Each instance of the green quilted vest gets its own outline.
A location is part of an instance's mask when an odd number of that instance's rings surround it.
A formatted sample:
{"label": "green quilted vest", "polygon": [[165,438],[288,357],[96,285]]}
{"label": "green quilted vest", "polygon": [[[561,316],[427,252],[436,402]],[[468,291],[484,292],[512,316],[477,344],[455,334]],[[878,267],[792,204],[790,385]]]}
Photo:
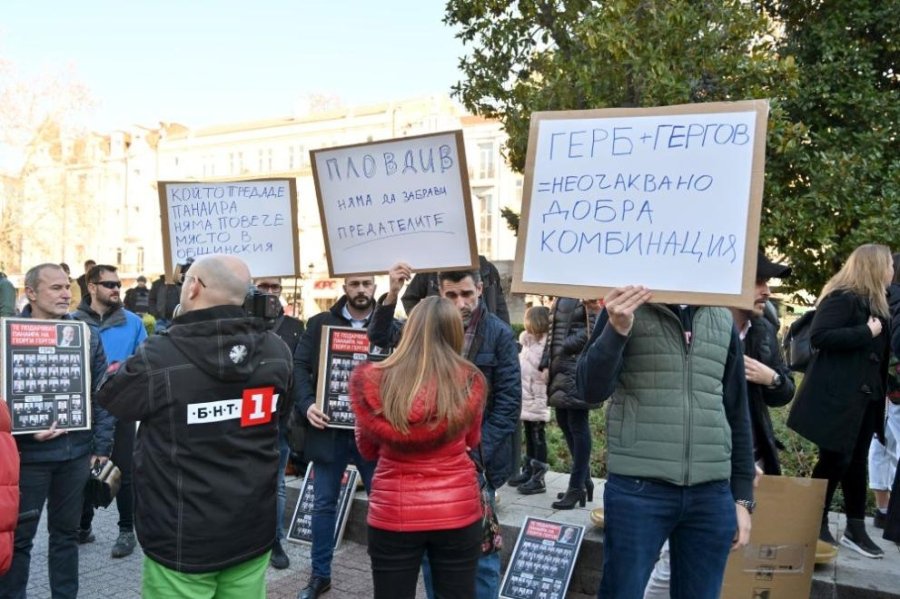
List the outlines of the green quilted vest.
{"label": "green quilted vest", "polygon": [[625,348],[623,366],[616,389],[610,400],[607,416],[608,448],[608,470],[619,475],[656,479],[683,486],[731,478],[731,430],[724,411],[722,381],[733,325],[731,313],[725,308],[698,308],[694,314],[691,346],[686,345],[682,326],[677,316],[663,305],[646,305],[637,310],[631,335]]}

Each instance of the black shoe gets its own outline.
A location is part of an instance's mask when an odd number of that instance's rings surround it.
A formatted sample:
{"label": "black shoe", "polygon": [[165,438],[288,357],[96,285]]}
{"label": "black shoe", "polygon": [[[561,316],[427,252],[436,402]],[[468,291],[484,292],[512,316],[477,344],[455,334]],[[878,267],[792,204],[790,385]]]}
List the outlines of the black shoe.
{"label": "black shoe", "polygon": [[835,540],[830,531],[829,526],[827,521],[823,521],[820,528],[819,540],[820,540],[833,546],[837,546],[838,542]]}
{"label": "black shoe", "polygon": [[885,529],[887,518],[887,514],[876,508],[875,514],[873,520],[873,524],[875,528],[880,529]]}
{"label": "black shoe", "polygon": [[533,473],[532,477],[526,482],[520,485],[518,489],[519,493],[526,495],[538,494],[546,492],[546,486],[544,481],[544,477],[549,468],[548,464],[535,460],[531,460],[531,469]]}
{"label": "black shoe", "polygon": [[863,519],[848,519],[847,526],[841,539],[840,543],[866,557],[876,559],[880,559],[884,557],[884,552],[868,535],[865,529],[865,524]]}
{"label": "black shoe", "polygon": [[93,533],[91,528],[86,529],[79,529],[77,535],[77,544],[84,544],[91,543],[95,541],[95,537]]}
{"label": "black shoe", "polygon": [[280,542],[276,541],[272,548],[270,559],[270,565],[276,569],[285,569],[289,567],[290,561],[283,548]]}
{"label": "black shoe", "polygon": [[[592,503],[593,499],[594,487],[594,482],[590,476],[585,480],[586,500]],[[557,499],[561,499],[565,496],[565,492],[557,492]]]}
{"label": "black shoe", "polygon": [[574,508],[577,503],[581,507],[585,507],[586,503],[586,494],[584,489],[575,489],[569,488],[561,499],[551,504],[553,509],[562,510],[569,510]]}
{"label": "black shoe", "polygon": [[111,551],[111,558],[122,558],[132,554],[136,546],[136,542],[134,533],[129,531],[121,531]]}
{"label": "black shoe", "polygon": [[531,466],[531,460],[527,458],[521,469],[521,472],[507,481],[507,486],[516,487],[530,480],[533,474]]}
{"label": "black shoe", "polygon": [[322,594],[331,589],[331,582],[330,578],[325,578],[317,576],[312,576],[308,582],[307,586],[302,589],[297,599],[316,599]]}

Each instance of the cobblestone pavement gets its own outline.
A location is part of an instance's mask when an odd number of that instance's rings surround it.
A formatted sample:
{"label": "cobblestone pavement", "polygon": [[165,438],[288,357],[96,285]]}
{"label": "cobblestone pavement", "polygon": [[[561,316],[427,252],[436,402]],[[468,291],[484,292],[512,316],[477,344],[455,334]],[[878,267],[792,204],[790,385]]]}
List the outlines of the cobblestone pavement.
{"label": "cobblestone pavement", "polygon": [[[80,546],[80,597],[86,599],[103,598],[130,599],[140,597],[142,554],[139,546],[131,556],[119,559],[111,559],[110,552],[117,535],[117,512],[114,506],[109,510],[98,510],[94,520],[95,542]],[[365,598],[373,596],[369,559],[364,545],[345,541],[336,552],[333,564],[332,589],[324,595],[324,599],[342,599]],[[285,549],[291,560],[291,567],[281,571],[270,568],[268,572],[268,599],[295,599],[309,577],[310,569],[309,547],[286,542]],[[44,512],[32,554],[31,572],[28,589],[28,599],[46,599],[50,597],[47,562],[47,549],[46,514]],[[420,583],[417,599],[424,599],[425,595]]]}

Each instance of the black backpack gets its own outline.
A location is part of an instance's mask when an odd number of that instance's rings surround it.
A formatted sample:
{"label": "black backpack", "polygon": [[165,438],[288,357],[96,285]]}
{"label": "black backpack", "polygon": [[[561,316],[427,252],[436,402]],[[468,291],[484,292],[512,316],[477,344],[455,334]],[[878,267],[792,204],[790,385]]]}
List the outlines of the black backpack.
{"label": "black backpack", "polygon": [[810,337],[811,325],[815,315],[815,308],[805,313],[791,324],[783,340],[783,346],[786,362],[790,370],[797,372],[805,372],[817,350],[811,346]]}

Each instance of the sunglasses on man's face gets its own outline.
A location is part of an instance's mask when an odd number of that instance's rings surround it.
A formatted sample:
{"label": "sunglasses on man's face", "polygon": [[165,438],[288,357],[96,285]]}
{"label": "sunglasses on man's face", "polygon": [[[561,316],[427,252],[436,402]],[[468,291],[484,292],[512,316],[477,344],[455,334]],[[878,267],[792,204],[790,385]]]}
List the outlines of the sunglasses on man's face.
{"label": "sunglasses on man's face", "polygon": [[100,281],[95,284],[105,287],[104,288],[112,290],[121,288],[122,285],[121,282],[113,281]]}

